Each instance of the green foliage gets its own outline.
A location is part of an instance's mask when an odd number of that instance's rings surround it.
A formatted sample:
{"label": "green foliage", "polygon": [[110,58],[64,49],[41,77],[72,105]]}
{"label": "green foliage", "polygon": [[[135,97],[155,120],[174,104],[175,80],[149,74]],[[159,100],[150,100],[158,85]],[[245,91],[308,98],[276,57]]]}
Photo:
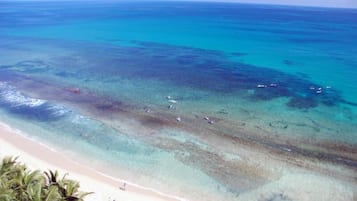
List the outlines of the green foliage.
{"label": "green foliage", "polygon": [[5,157],[0,164],[0,201],[84,201],[84,197],[91,193],[78,191],[80,186],[78,182],[73,180],[67,179],[65,174],[61,179],[57,171],[54,172],[50,170],[47,172],[42,172],[38,170],[33,171],[29,170],[26,166],[17,162],[17,157]]}

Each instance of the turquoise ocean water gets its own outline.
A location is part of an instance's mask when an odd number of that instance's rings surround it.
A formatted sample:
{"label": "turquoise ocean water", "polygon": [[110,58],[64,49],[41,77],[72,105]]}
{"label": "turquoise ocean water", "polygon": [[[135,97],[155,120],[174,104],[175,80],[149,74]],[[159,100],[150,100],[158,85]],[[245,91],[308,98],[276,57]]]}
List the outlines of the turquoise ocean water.
{"label": "turquoise ocean water", "polygon": [[266,169],[254,171],[241,155],[235,143],[252,144],[262,150],[306,158],[355,170],[357,166],[357,40],[357,10],[213,3],[169,2],[137,2],[133,3],[113,2],[50,2],[0,2],[0,119],[26,132],[30,137],[46,142],[73,157],[80,156],[88,158],[84,163],[102,170],[108,174],[179,195],[186,195],[194,200],[236,200],[240,194],[256,188],[271,181]]}

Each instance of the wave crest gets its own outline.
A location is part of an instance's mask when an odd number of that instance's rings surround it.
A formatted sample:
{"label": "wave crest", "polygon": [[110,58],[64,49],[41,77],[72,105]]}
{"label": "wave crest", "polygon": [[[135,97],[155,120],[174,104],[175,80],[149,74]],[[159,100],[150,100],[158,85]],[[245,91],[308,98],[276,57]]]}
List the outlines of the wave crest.
{"label": "wave crest", "polygon": [[13,86],[12,86],[6,82],[0,82],[0,106],[1,106],[11,112],[20,115],[28,117],[47,121],[51,120],[55,120],[65,116],[72,111],[60,105],[51,103],[47,100],[35,98],[30,97],[24,94],[19,91]]}

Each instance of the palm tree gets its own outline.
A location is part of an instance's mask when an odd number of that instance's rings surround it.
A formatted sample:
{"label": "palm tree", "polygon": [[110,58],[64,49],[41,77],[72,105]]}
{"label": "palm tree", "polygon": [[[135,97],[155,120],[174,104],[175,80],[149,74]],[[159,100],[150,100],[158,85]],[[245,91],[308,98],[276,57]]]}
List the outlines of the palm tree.
{"label": "palm tree", "polygon": [[44,190],[45,193],[43,195],[43,200],[46,201],[64,201],[64,200],[59,192],[58,187],[54,186],[48,186],[50,187],[46,186],[49,187]]}
{"label": "palm tree", "polygon": [[14,184],[12,184],[12,179],[14,179],[16,174],[17,174],[17,169],[19,165],[16,162],[17,158],[10,157],[6,157],[1,161],[0,166],[0,200],[9,201],[13,201],[16,196],[14,190],[10,187]]}
{"label": "palm tree", "polygon": [[59,179],[59,175],[57,171],[53,172],[52,170],[43,173],[38,170],[32,171],[28,170],[26,166],[17,162],[17,158],[9,157],[5,157],[0,164],[0,201],[84,201],[84,197],[92,193],[83,192],[79,191],[80,184],[77,181],[66,179],[67,174],[64,175],[62,179]]}
{"label": "palm tree", "polygon": [[86,196],[93,193],[91,192],[80,192],[79,190],[80,186],[78,182],[73,180],[67,179],[66,178],[67,174],[64,175],[62,179],[58,179],[58,172],[56,171],[54,172],[50,170],[49,172],[45,172],[49,185],[50,186],[56,186],[60,194],[65,201],[83,201],[85,196]]}
{"label": "palm tree", "polygon": [[41,171],[37,170],[35,171],[25,171],[22,176],[22,180],[20,184],[21,184],[21,189],[24,193],[25,200],[26,199],[30,201],[40,201],[41,199],[42,190],[45,185],[45,179]]}
{"label": "palm tree", "polygon": [[73,180],[66,180],[65,183],[66,188],[65,189],[65,196],[64,196],[66,201],[84,201],[84,197],[90,194],[93,194],[90,192],[83,192],[79,191],[79,188],[80,186],[78,182]]}
{"label": "palm tree", "polygon": [[16,161],[18,157],[5,157],[2,161],[0,165],[0,175],[12,169],[17,163],[17,161]]}

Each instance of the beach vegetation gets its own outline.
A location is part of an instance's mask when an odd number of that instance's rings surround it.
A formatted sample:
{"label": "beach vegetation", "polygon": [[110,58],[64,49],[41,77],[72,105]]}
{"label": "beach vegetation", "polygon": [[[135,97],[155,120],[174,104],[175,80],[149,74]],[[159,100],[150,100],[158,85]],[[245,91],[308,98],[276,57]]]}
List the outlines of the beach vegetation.
{"label": "beach vegetation", "polygon": [[84,197],[92,193],[88,192],[84,192],[80,191],[80,185],[77,181],[66,178],[67,174],[60,178],[58,171],[53,171],[51,170],[43,172],[39,170],[31,170],[25,165],[18,162],[16,157],[4,157],[0,164],[0,201],[84,201]]}

